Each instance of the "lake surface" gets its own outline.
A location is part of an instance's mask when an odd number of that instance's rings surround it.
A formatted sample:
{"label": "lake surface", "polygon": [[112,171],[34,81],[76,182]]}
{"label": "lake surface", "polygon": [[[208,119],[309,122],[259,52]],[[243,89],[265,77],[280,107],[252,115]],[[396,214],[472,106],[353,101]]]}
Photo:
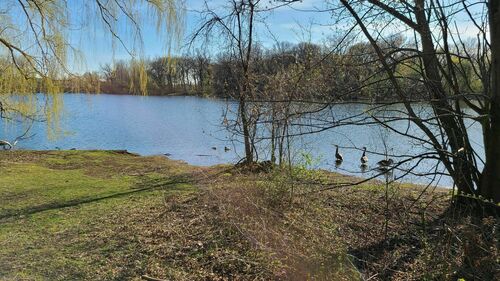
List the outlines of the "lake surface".
{"label": "lake surface", "polygon": [[[64,108],[60,123],[61,133],[55,140],[48,137],[46,123],[35,123],[31,130],[32,138],[19,142],[17,149],[51,150],[56,149],[123,149],[143,155],[154,155],[169,154],[172,159],[182,160],[194,165],[210,165],[224,163],[235,163],[243,157],[243,144],[222,126],[223,114],[226,110],[235,111],[238,103],[215,99],[177,96],[173,97],[71,94],[64,94],[63,99]],[[365,177],[373,176],[376,162],[384,158],[383,155],[368,153],[370,168],[362,173],[360,169],[361,150],[353,149],[366,146],[369,151],[384,152],[387,148],[388,154],[411,155],[427,150],[425,146],[387,131],[376,125],[368,126],[346,126],[333,128],[316,134],[293,138],[293,145],[296,164],[303,162],[303,155],[311,156],[313,160],[310,168],[320,168]],[[323,111],[323,115],[331,115],[338,120],[366,109],[366,105],[354,104],[342,104]],[[20,124],[1,122],[2,139],[12,140],[24,130]],[[471,124],[469,134],[481,156],[481,131],[479,125]],[[414,172],[421,173],[432,171],[436,168],[436,161],[423,161]],[[345,160],[339,168],[334,165],[335,144],[340,146]],[[430,182],[430,177],[409,176],[403,180],[423,183]],[[442,186],[451,186],[453,182],[447,177],[442,177],[433,183]],[[259,153],[261,161],[269,156],[267,145],[263,144]],[[413,126],[409,126],[409,131],[415,135],[422,134]],[[296,132],[309,130],[315,126],[304,128],[297,128]],[[396,126],[408,126],[406,122],[402,122]],[[224,151],[224,147],[230,147],[230,151]],[[442,167],[438,165],[438,170],[443,171]]]}

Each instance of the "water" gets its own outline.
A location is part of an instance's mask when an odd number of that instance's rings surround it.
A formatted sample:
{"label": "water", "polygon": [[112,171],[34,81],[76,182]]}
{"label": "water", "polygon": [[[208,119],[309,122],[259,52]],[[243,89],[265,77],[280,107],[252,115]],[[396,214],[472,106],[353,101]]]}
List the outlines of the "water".
{"label": "water", "polygon": [[[195,97],[185,97],[127,96],[107,95],[65,94],[63,98],[64,109],[60,123],[61,134],[55,139],[48,138],[45,123],[35,123],[31,130],[32,138],[20,142],[16,148],[21,149],[50,150],[55,149],[123,149],[143,155],[154,155],[169,154],[172,159],[182,160],[194,165],[210,165],[224,163],[235,163],[243,157],[243,146],[239,139],[225,130],[222,123],[225,110],[235,111],[237,103],[220,100]],[[413,155],[428,150],[424,145],[385,130],[377,125],[336,127],[317,134],[294,138],[292,145],[294,152],[294,161],[302,163],[305,155],[312,157],[311,168],[321,168],[364,177],[368,177],[376,173],[370,170],[377,166],[374,164],[385,156],[368,153],[370,166],[368,171],[362,172],[360,166],[361,151],[352,148],[367,147],[369,151]],[[307,127],[296,128],[293,132],[304,132],[313,129],[315,124],[332,116],[339,121],[348,116],[366,110],[367,106],[356,104],[342,104],[325,110]],[[12,140],[23,131],[22,125],[2,122],[2,139]],[[471,123],[469,134],[480,155],[482,154],[480,126]],[[420,173],[434,171],[437,162],[430,160],[421,162],[415,172]],[[334,161],[335,145],[339,145],[344,158],[342,165],[336,168]],[[430,182],[429,177],[409,176],[404,180],[422,183]],[[442,177],[434,183],[443,186],[452,186],[450,177]],[[261,159],[269,157],[268,146],[262,143],[259,155]],[[413,126],[409,126],[409,132],[413,135],[422,134]],[[407,122],[400,122],[395,125],[403,128],[407,127]],[[399,176],[402,172],[395,171],[395,177]],[[408,170],[409,164],[402,167]],[[232,150],[225,151],[224,146]],[[422,105],[422,112],[427,109]],[[444,170],[440,165],[438,171]]]}

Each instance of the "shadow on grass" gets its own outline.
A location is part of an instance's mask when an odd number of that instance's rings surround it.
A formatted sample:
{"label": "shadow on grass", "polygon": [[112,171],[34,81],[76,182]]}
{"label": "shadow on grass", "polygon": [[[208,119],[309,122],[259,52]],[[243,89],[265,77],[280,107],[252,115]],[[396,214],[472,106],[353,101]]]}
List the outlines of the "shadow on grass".
{"label": "shadow on grass", "polygon": [[51,203],[33,206],[18,210],[8,210],[4,214],[0,213],[0,223],[5,222],[8,220],[16,217],[30,215],[46,211],[59,209],[97,202],[104,200],[122,197],[138,193],[168,188],[171,191],[177,190],[177,186],[181,184],[190,184],[194,183],[185,174],[174,178],[154,179],[144,179],[136,184],[131,190],[127,191],[110,194],[97,197],[86,197],[60,202],[51,202]]}
{"label": "shadow on grass", "polygon": [[[484,250],[495,246],[496,240],[491,233],[495,233],[495,226],[500,220],[499,216],[490,212],[481,212],[462,205],[452,204],[439,216],[430,221],[415,223],[405,231],[398,233],[392,233],[390,237],[369,246],[350,250],[349,254],[353,257],[354,264],[362,272],[380,280],[393,280],[397,274],[406,272],[409,265],[413,263],[423,255],[430,255],[434,257],[441,256],[441,259],[433,260],[435,268],[426,268],[430,280],[442,279],[442,273],[447,274],[452,273],[451,279],[467,278],[465,280],[494,280],[495,273],[499,268],[494,266],[496,259],[492,253]],[[465,256],[464,260],[457,263],[452,259],[460,255]],[[483,220],[488,217],[495,222],[485,225]],[[474,266],[479,260],[484,265],[481,269]],[[439,269],[439,263],[453,270]],[[397,257],[389,254],[398,253]]]}

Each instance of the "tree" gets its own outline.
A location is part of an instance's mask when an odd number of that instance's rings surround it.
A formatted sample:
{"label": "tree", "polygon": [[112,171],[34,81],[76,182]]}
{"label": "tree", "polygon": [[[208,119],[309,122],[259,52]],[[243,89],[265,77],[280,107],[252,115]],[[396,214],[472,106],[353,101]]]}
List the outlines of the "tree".
{"label": "tree", "polygon": [[[182,2],[174,0],[112,0],[108,1],[98,0],[87,1],[45,0],[2,0],[0,4],[0,54],[2,58],[2,71],[0,75],[0,107],[3,118],[21,113],[26,116],[37,111],[26,100],[18,98],[19,94],[30,98],[35,93],[49,94],[53,96],[49,100],[52,104],[45,111],[49,120],[57,114],[58,102],[57,94],[63,90],[60,81],[73,75],[72,71],[68,67],[68,60],[74,60],[79,57],[76,46],[70,41],[69,33],[76,29],[82,29],[96,27],[104,29],[112,38],[113,42],[117,42],[133,56],[137,56],[136,52],[141,50],[141,22],[139,16],[149,9],[152,20],[156,21],[159,32],[166,31],[165,36],[172,39],[181,32]],[[120,32],[119,25],[126,25],[130,27],[130,34]],[[129,36],[140,40],[133,40],[136,44],[126,44],[124,38]]]}
{"label": "tree", "polygon": [[489,118],[483,121],[484,138],[486,159],[485,160],[485,166],[481,175],[481,180],[478,193],[487,198],[492,199],[496,202],[500,202],[500,164],[498,160],[500,156],[500,148],[498,144],[500,143],[500,41],[500,6],[499,1],[489,0],[488,4],[490,35],[491,61],[491,85],[486,93],[490,98],[490,102],[485,109],[489,114]]}
{"label": "tree", "polygon": [[[423,0],[415,0],[413,4],[405,1],[400,2],[371,0],[360,2],[340,0],[341,4],[352,17],[373,48],[382,67],[406,108],[407,117],[425,133],[426,139],[419,140],[433,147],[434,153],[445,166],[461,193],[481,196],[500,203],[500,166],[495,159],[500,155],[500,150],[496,144],[500,141],[500,126],[498,120],[500,116],[500,95],[497,88],[498,72],[498,35],[498,2],[490,1],[488,6],[477,2],[489,11],[490,38],[487,38],[485,24],[479,23],[470,11],[470,4],[459,1],[445,4],[440,1],[427,2]],[[424,119],[416,113],[413,103],[407,97],[401,83],[406,77],[397,77],[393,70],[392,54],[402,53],[403,48],[397,48],[391,51],[384,51],[379,41],[387,37],[385,31],[369,29],[370,25],[383,23],[387,26],[395,22],[414,32],[416,40],[414,47],[403,51],[412,54],[402,59],[417,58],[418,62],[414,67],[419,68],[420,82],[424,85],[428,103],[433,110],[433,116],[428,119]],[[453,24],[453,14],[460,5],[462,14],[470,17],[470,21],[478,27],[478,41],[477,56],[472,56],[463,47],[463,41]],[[478,73],[482,77],[484,93],[477,94],[469,93],[459,85],[460,67],[453,60],[457,57],[471,63],[477,68],[483,68]],[[478,120],[483,127],[485,154],[483,171],[477,163],[482,159],[473,147],[467,133],[466,119]],[[462,101],[477,114],[473,116],[464,113]],[[384,125],[399,133],[404,134],[381,120]],[[488,63],[491,58],[491,74]]]}
{"label": "tree", "polygon": [[205,52],[199,51],[198,51],[194,58],[195,74],[195,79],[197,82],[197,91],[200,93],[205,93],[209,87],[210,83],[209,79],[211,78],[210,70],[210,66],[211,62],[210,59]]}
{"label": "tree", "polygon": [[247,100],[252,98],[253,94],[252,89],[252,82],[251,78],[253,70],[252,65],[253,60],[254,34],[256,15],[259,11],[257,8],[261,0],[231,0],[226,14],[220,15],[205,4],[206,10],[202,12],[207,19],[193,35],[193,41],[204,34],[206,39],[210,36],[212,32],[218,31],[224,36],[227,41],[227,45],[230,50],[230,55],[236,59],[237,67],[237,71],[242,75],[236,75],[237,81],[237,99],[239,103],[238,115],[240,120],[238,122],[241,126],[245,149],[245,163],[252,163],[254,160],[255,146],[252,140],[252,136],[255,135],[255,118],[250,117],[250,109]]}

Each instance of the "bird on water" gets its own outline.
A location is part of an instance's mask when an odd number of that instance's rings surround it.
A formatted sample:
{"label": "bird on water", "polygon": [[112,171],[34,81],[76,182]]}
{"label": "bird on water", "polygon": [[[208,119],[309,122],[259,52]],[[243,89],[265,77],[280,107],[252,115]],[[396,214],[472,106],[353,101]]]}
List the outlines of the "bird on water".
{"label": "bird on water", "polygon": [[366,156],[366,152],[367,148],[365,147],[363,147],[363,153],[360,159],[362,167],[363,166],[367,166],[368,164],[368,157]]}
{"label": "bird on water", "polygon": [[376,163],[380,166],[381,166],[385,167],[390,166],[394,163],[394,160],[390,158],[382,160]]}
{"label": "bird on water", "polygon": [[342,153],[341,155],[339,152],[339,148],[337,144],[336,146],[336,150],[335,155],[337,165],[338,164],[342,163],[343,159]]}

